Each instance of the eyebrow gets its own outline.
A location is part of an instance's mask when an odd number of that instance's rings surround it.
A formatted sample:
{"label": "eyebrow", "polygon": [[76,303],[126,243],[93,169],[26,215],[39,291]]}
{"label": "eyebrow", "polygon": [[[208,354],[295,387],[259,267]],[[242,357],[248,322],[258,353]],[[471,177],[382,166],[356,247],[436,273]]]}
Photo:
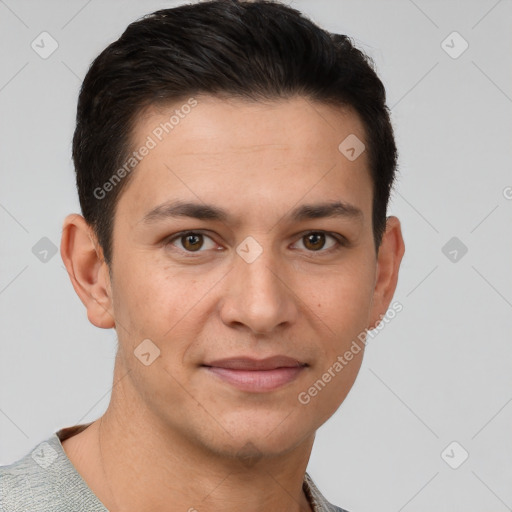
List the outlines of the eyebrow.
{"label": "eyebrow", "polygon": [[[151,224],[171,218],[187,217],[202,220],[213,220],[228,223],[232,220],[230,214],[225,210],[217,206],[201,203],[178,201],[167,201],[157,206],[146,213],[141,220],[144,224]],[[359,220],[363,219],[363,214],[362,210],[355,206],[346,202],[340,201],[335,201],[315,204],[305,204],[297,207],[286,215],[285,219],[298,222],[311,219],[328,218],[343,218]]]}

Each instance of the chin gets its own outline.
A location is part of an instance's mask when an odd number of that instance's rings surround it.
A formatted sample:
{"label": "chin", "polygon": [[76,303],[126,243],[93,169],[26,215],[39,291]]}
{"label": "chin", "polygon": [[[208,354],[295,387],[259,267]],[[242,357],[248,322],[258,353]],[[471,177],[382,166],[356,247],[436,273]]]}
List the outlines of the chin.
{"label": "chin", "polygon": [[259,461],[264,459],[268,460],[277,457],[283,456],[298,446],[299,442],[293,440],[288,436],[286,442],[280,441],[281,442],[271,441],[267,438],[255,436],[238,436],[223,443],[217,443],[213,446],[211,445],[207,446],[208,449],[219,456],[229,459],[238,459],[242,464],[247,466],[256,464]]}
{"label": "chin", "polygon": [[225,429],[216,444],[220,450],[233,456],[245,458],[257,458],[263,456],[269,457],[282,455],[292,450],[312,435],[314,435],[315,430],[313,426],[302,425],[295,416],[288,411],[284,410],[279,413],[267,413],[260,411],[256,411],[252,414],[238,414],[229,421],[219,421]]}

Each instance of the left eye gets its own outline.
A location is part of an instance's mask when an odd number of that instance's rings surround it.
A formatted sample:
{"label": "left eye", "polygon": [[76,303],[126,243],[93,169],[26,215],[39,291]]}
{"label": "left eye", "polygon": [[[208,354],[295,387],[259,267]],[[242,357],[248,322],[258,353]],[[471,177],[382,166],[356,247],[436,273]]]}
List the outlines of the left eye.
{"label": "left eye", "polygon": [[[342,242],[336,237],[322,231],[314,231],[306,234],[301,237],[299,241],[306,241],[303,244],[309,252],[327,252],[337,246],[341,246]],[[325,241],[326,237],[331,238],[335,242],[329,247],[323,251],[320,250],[325,248]]]}

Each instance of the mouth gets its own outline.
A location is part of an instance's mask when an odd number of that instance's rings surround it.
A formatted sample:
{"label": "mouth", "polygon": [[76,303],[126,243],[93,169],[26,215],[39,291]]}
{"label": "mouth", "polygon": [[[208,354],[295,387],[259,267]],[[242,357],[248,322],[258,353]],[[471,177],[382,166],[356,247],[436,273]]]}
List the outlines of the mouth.
{"label": "mouth", "polygon": [[273,391],[295,380],[308,366],[307,364],[286,356],[275,356],[263,359],[258,359],[247,357],[238,357],[214,361],[201,365],[210,375],[243,391],[255,393]]}

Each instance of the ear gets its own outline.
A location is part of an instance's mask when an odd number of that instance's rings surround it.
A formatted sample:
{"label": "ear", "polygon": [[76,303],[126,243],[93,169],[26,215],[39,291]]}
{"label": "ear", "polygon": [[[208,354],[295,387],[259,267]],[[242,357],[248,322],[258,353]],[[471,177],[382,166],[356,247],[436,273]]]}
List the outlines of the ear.
{"label": "ear", "polygon": [[82,216],[77,214],[70,214],[64,219],[60,250],[62,258],[75,291],[86,308],[89,321],[94,325],[101,328],[111,328],[115,326],[112,304],[111,284],[107,265],[104,261],[103,252],[92,229]]}
{"label": "ear", "polygon": [[400,222],[397,217],[391,216],[387,218],[386,227],[378,253],[377,260],[377,266],[370,318],[369,330],[374,328],[380,321],[385,314],[389,306],[395,291],[397,284],[400,264],[405,251],[405,247],[402,235]]}

